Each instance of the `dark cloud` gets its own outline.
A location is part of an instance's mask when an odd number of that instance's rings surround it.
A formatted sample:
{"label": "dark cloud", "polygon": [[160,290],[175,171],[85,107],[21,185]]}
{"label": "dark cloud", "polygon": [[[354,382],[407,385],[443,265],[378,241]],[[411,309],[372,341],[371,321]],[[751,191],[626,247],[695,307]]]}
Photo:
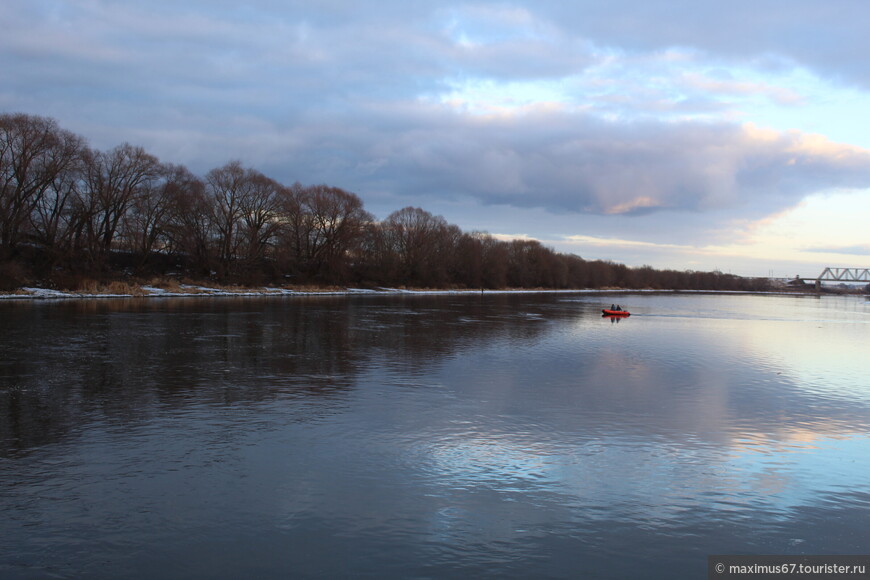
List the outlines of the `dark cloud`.
{"label": "dark cloud", "polygon": [[656,2],[637,0],[616,0],[605,3],[591,1],[566,3],[555,0],[543,0],[535,4],[535,11],[542,16],[602,45],[643,52],[678,47],[690,47],[720,58],[747,61],[773,68],[797,64],[812,69],[820,76],[857,84],[866,87],[870,86],[870,72],[864,58],[870,48],[870,38],[866,33],[866,24],[870,18],[870,4],[848,0],[822,2],[799,0],[784,4],[777,0],[734,0],[727,4],[698,2],[687,0]]}
{"label": "dark cloud", "polygon": [[390,114],[390,121],[380,122],[378,112],[368,112],[363,123],[348,117],[304,129],[292,150],[275,149],[270,155],[289,160],[282,168],[276,164],[273,171],[297,172],[315,179],[331,177],[360,190],[374,189],[405,190],[411,195],[470,197],[480,203],[543,208],[554,213],[647,214],[666,210],[696,212],[715,211],[741,207],[758,216],[778,211],[821,189],[870,187],[870,152],[794,132],[784,133],[722,123],[610,122],[574,112],[542,111],[488,117],[458,114],[443,107],[422,107]]}

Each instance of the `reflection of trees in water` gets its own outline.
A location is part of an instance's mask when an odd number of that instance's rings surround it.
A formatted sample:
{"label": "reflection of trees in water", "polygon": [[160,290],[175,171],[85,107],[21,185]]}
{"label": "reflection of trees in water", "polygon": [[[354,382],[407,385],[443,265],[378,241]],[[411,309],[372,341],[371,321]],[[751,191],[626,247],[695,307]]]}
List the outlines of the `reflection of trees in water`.
{"label": "reflection of trees in water", "polygon": [[3,305],[0,372],[0,456],[57,441],[97,420],[125,425],[159,413],[176,411],[193,412],[218,405],[249,406],[280,399],[309,401],[294,420],[304,420],[339,410],[337,403],[353,387],[362,369],[374,367],[412,374],[453,353],[496,336],[523,340],[533,338],[544,331],[543,317],[556,316],[552,299],[504,296],[435,297],[409,296],[405,297],[321,297],[282,299],[217,299],[117,300]]}
{"label": "reflection of trees in water", "polygon": [[416,373],[447,357],[498,338],[510,341],[524,341],[536,339],[547,329],[546,320],[561,316],[574,318],[577,314],[577,309],[560,307],[553,296],[537,296],[533,298],[507,295],[422,297],[418,296],[397,297],[387,301],[358,301],[355,306],[361,310],[356,327],[350,329],[356,340],[368,346],[362,353],[368,358],[376,359],[392,371]]}

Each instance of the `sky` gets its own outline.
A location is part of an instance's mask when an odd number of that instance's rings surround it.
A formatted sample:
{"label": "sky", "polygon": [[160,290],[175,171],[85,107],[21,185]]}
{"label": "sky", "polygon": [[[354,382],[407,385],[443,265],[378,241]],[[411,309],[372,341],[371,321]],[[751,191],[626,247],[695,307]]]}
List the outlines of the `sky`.
{"label": "sky", "polygon": [[815,277],[826,267],[870,267],[870,66],[869,3],[859,0],[733,0],[728,3],[647,0],[478,2],[383,0],[377,2],[257,0],[242,3],[219,0],[3,0],[0,9],[0,111],[50,116],[100,150],[128,142],[201,175],[234,159],[284,183],[328,184],[356,193],[379,220],[406,206],[421,207],[469,231],[484,231],[503,239],[535,239],[558,251],[635,266],[725,272],[746,276]]}

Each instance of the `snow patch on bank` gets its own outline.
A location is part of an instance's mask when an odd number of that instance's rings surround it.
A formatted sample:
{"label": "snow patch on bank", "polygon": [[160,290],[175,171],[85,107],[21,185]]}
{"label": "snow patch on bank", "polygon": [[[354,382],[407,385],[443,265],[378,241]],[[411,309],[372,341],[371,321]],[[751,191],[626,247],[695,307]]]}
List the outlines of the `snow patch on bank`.
{"label": "snow patch on bank", "polygon": [[782,292],[764,292],[669,290],[629,289],[576,289],[570,290],[520,289],[498,290],[419,290],[388,288],[384,287],[375,289],[348,288],[339,290],[303,291],[277,287],[266,287],[255,289],[225,289],[194,285],[179,285],[180,291],[174,291],[152,286],[139,286],[140,293],[132,294],[109,294],[66,292],[46,288],[24,287],[17,294],[0,294],[0,300],[30,300],[34,299],[49,300],[75,299],[136,298],[220,297],[322,296],[373,295],[478,295],[509,294],[586,294],[590,295],[615,294],[664,293],[753,294],[782,294]]}

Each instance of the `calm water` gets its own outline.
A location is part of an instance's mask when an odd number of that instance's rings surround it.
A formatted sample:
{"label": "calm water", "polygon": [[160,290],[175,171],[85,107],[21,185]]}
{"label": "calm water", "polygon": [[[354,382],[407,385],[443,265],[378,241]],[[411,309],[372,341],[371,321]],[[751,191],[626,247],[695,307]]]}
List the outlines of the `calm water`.
{"label": "calm water", "polygon": [[[0,578],[481,577],[702,578],[710,553],[793,554],[870,554],[870,305],[863,298],[687,295],[603,297],[561,294],[253,299],[124,300],[0,304]],[[635,314],[618,322],[600,317],[600,308],[617,300]]]}

